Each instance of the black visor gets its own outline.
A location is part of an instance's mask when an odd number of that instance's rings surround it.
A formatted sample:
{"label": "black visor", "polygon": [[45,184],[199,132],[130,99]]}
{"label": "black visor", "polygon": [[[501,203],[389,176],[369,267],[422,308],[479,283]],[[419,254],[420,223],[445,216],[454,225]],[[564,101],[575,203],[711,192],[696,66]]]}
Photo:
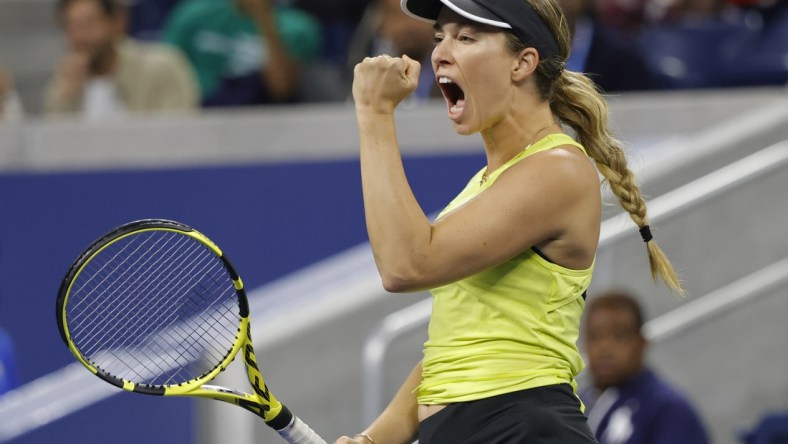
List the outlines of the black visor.
{"label": "black visor", "polygon": [[559,49],[556,41],[549,29],[538,14],[526,0],[401,0],[401,6],[404,12],[413,17],[430,22],[435,22],[443,6],[449,8],[458,14],[472,21],[505,29],[511,29],[522,42],[537,49],[542,59],[559,55]]}

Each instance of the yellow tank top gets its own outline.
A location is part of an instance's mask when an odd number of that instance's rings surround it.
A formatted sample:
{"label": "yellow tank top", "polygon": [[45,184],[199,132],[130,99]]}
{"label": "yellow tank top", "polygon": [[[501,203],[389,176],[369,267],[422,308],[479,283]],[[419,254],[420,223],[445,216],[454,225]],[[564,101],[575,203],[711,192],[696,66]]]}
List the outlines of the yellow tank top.
{"label": "yellow tank top", "polygon": [[[575,378],[584,365],[576,345],[581,317],[585,303],[583,294],[591,282],[593,266],[583,270],[566,269],[545,259],[530,248],[512,259],[475,275],[431,290],[434,297],[428,340],[424,345],[423,380],[416,392],[419,404],[439,404],[469,401],[511,392],[553,384],[568,383],[576,390]],[[460,194],[443,210],[439,217],[469,201],[493,184],[499,175],[512,165],[533,154],[564,145],[573,145],[585,152],[584,148],[567,135],[555,134],[540,140],[493,172],[485,183],[479,186],[483,171],[479,171]]]}

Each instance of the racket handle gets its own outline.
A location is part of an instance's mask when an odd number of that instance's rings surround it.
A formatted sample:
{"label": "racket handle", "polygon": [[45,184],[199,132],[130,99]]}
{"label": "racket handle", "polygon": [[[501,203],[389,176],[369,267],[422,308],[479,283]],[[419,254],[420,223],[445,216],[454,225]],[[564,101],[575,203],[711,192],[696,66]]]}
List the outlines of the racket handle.
{"label": "racket handle", "polygon": [[325,440],[324,440],[305,423],[297,417],[294,414],[289,424],[285,427],[276,431],[281,437],[291,444],[326,444]]}

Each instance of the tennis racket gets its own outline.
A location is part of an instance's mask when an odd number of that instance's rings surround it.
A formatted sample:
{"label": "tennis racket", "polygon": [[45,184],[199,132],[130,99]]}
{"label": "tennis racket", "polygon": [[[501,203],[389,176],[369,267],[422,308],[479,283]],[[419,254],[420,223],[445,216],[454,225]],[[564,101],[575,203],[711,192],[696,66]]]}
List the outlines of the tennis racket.
{"label": "tennis racket", "polygon": [[[220,249],[204,235],[185,225],[174,221],[149,219],[132,222],[119,227],[93,242],[70,267],[60,287],[57,300],[57,320],[60,334],[77,360],[98,377],[126,391],[151,395],[174,396],[191,396],[215,399],[238,405],[259,416],[291,444],[325,444],[324,440],[285,407],[269,390],[260,372],[252,345],[248,303],[241,279]],[[243,393],[232,389],[208,384],[233,361],[240,350],[253,393]]]}

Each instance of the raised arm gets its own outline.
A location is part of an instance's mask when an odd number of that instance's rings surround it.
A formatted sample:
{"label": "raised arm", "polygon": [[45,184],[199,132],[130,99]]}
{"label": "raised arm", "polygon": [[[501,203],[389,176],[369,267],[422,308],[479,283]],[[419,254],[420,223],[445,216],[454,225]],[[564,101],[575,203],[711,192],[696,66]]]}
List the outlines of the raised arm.
{"label": "raised arm", "polygon": [[399,102],[415,89],[419,68],[418,63],[409,59],[382,56],[360,62],[355,71],[354,94],[360,138],[362,181],[367,227],[376,262],[386,289],[395,292],[420,290],[458,280],[508,260],[528,248],[548,242],[562,265],[583,268],[590,265],[596,244],[593,229],[597,224],[588,222],[599,213],[593,207],[598,204],[599,184],[596,172],[589,160],[577,148],[556,149],[534,155],[514,165],[500,176],[494,185],[465,205],[431,224],[416,200],[408,184],[400,156],[394,120],[394,110]]}

